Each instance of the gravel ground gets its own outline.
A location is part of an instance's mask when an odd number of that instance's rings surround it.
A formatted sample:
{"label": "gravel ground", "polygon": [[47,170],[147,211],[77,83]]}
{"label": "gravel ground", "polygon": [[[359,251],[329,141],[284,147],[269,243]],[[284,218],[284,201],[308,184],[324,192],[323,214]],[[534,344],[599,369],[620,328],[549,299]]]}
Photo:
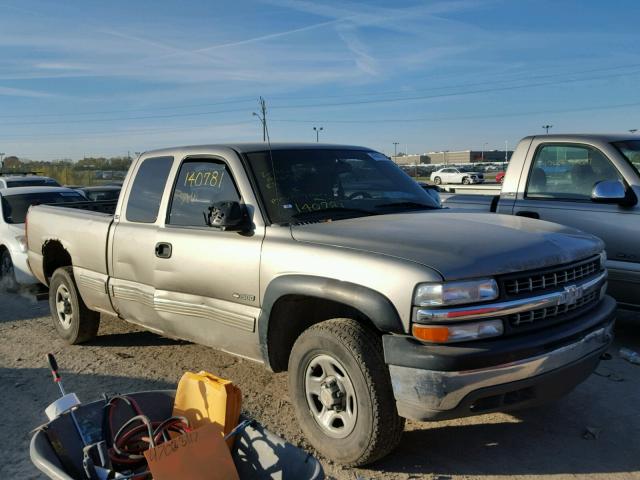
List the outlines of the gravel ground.
{"label": "gravel ground", "polygon": [[[391,456],[365,469],[343,469],[321,458],[328,477],[338,479],[469,479],[538,478],[640,479],[640,368],[619,358],[618,351],[622,345],[640,351],[640,314],[620,312],[616,343],[610,350],[613,359],[601,363],[596,373],[567,397],[551,405],[513,414],[494,414],[432,424],[408,422],[402,443]],[[67,390],[76,392],[83,400],[95,399],[103,392],[124,392],[174,387],[185,370],[206,370],[235,381],[242,388],[245,412],[293,443],[309,449],[297,425],[288,399],[285,374],[270,374],[257,364],[190,343],[167,339],[144,331],[118,320],[103,319],[99,337],[92,343],[80,346],[68,346],[57,337],[49,320],[47,302],[36,302],[30,295],[0,294],[0,377],[3,393],[0,397],[0,479],[43,478],[29,461],[28,448],[30,430],[45,421],[44,408],[58,396],[57,387],[51,382],[45,356],[48,351],[57,355]]]}

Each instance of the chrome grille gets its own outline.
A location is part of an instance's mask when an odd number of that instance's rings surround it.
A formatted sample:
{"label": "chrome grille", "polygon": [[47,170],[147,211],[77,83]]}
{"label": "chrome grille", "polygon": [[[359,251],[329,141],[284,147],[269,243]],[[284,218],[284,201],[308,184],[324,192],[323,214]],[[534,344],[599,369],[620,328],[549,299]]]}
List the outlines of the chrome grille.
{"label": "chrome grille", "polygon": [[599,299],[599,288],[582,297],[572,304],[566,304],[543,308],[515,314],[507,316],[507,320],[512,327],[516,327],[554,318],[594,303]]}
{"label": "chrome grille", "polygon": [[520,276],[507,278],[503,280],[504,290],[508,296],[515,296],[530,293],[556,289],[567,284],[572,283],[584,279],[593,275],[600,271],[600,259],[597,257],[586,261],[580,262],[550,270],[537,273],[535,272]]}

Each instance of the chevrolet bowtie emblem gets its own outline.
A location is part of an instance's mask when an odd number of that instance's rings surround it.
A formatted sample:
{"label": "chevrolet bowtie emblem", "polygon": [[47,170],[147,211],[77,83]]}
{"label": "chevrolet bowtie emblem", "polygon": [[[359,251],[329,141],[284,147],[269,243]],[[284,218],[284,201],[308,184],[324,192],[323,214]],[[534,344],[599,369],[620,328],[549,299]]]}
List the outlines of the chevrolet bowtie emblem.
{"label": "chevrolet bowtie emblem", "polygon": [[573,305],[581,298],[582,298],[584,294],[583,287],[575,285],[572,285],[564,287],[564,291],[560,303],[563,304]]}

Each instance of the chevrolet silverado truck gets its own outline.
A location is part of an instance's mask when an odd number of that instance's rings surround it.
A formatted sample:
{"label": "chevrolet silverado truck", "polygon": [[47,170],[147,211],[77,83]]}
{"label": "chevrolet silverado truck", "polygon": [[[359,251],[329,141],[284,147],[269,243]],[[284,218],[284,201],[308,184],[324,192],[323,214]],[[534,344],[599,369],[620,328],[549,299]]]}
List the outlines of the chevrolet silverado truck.
{"label": "chevrolet silverado truck", "polygon": [[92,212],[58,206],[34,206],[28,214],[27,236],[29,263],[34,275],[48,287],[53,324],[61,337],[73,344],[93,339],[101,319],[122,318],[162,335],[195,341],[263,364],[274,372],[288,371],[290,399],[305,435],[321,454],[345,465],[365,465],[389,453],[399,442],[406,418],[422,421],[445,419],[532,406],[562,396],[590,375],[612,339],[616,303],[605,293],[607,278],[602,240],[561,225],[506,215],[451,213],[439,208],[431,196],[383,154],[366,148],[336,145],[259,143],[175,148],[144,153],[131,167],[114,211]]}
{"label": "chevrolet silverado truck", "polygon": [[570,135],[527,136],[518,144],[507,169],[500,195],[469,195],[462,193],[454,195],[443,194],[443,207],[530,217],[567,225],[600,237],[605,243],[608,256],[609,294],[615,298],[621,307],[640,309],[640,205],[637,200],[640,195],[640,137],[636,135],[596,135],[592,134]]}

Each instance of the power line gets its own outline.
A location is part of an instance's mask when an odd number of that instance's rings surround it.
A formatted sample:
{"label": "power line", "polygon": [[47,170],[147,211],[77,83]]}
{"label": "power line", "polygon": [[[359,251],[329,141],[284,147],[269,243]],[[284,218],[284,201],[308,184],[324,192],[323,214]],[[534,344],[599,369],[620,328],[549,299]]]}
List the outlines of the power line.
{"label": "power line", "polygon": [[[146,112],[156,110],[171,110],[215,106],[231,104],[246,103],[254,100],[253,95],[229,100],[204,103],[168,106],[162,106],[130,109],[108,110],[88,112],[47,113],[41,114],[10,114],[0,115],[0,118],[15,118],[46,117],[64,117],[68,116],[75,117],[80,116],[135,112]],[[415,90],[416,93],[477,86],[526,80],[567,76],[573,76],[586,73],[624,69],[628,72],[630,68],[640,67],[640,64],[627,64],[621,65],[576,71],[536,75],[532,75],[527,72],[513,72],[519,76],[524,76],[524,78],[512,78],[508,79],[494,78],[488,81],[478,82],[468,82],[425,89]],[[379,92],[365,92],[336,95],[306,96],[297,97],[296,100],[310,100],[322,98],[345,98],[391,95],[405,93],[400,90],[390,90]],[[290,95],[271,95],[270,99],[289,99]]]}
{"label": "power line", "polygon": [[[284,109],[317,108],[351,105],[358,105],[388,103],[453,97],[495,92],[530,88],[535,87],[579,82],[625,76],[640,73],[640,70],[576,79],[569,79],[509,86],[497,87],[439,94],[389,98],[384,99],[351,101],[335,103],[304,104],[272,106],[271,109]],[[210,115],[222,113],[233,113],[246,112],[247,108],[239,109],[222,110],[202,112],[177,113],[162,115],[151,115],[105,118],[106,119],[82,119],[35,122],[22,122],[0,123],[0,125],[20,126],[33,125],[54,125],[72,123],[82,123],[124,121],[147,119],[158,119]]]}
{"label": "power line", "polygon": [[634,107],[640,106],[640,102],[629,103],[601,106],[572,108],[574,109],[528,111],[515,113],[505,113],[483,114],[460,116],[430,117],[404,118],[361,119],[314,119],[310,120],[304,119],[281,119],[275,118],[271,120],[272,122],[285,123],[343,123],[347,124],[352,123],[356,124],[377,123],[427,122],[464,120],[473,119],[512,117],[554,113],[555,114],[616,109]]}

